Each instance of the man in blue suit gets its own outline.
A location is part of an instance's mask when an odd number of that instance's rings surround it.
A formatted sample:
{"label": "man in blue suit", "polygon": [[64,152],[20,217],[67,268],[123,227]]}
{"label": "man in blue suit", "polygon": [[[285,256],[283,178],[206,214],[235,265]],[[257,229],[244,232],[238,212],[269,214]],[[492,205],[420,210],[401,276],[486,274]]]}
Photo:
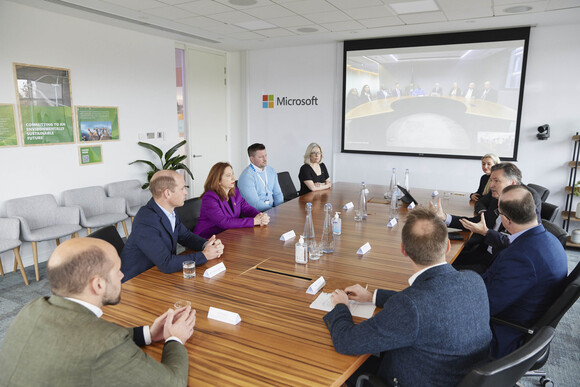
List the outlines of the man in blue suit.
{"label": "man in blue suit", "polygon": [[[538,223],[534,201],[531,194],[525,187],[516,185],[505,187],[500,196],[498,209],[505,229],[511,234],[509,246],[498,254],[490,268],[483,275],[489,298],[491,315],[524,326],[528,326],[539,318],[560,294],[567,274],[567,256],[560,242],[540,224]],[[522,344],[525,337],[524,333],[503,325],[492,324],[493,337],[491,353],[493,357],[501,357],[511,352]]]}
{"label": "man in blue suit", "polygon": [[[381,352],[381,360],[373,356],[346,383],[353,384],[358,372],[371,372],[377,374],[385,381],[392,382],[396,379],[401,386],[455,386],[475,364],[487,358],[491,336],[489,324],[489,307],[485,286],[480,276],[471,271],[458,272],[444,259],[450,248],[446,225],[433,211],[419,207],[409,213],[402,231],[401,253],[410,258],[415,274],[409,278],[410,287],[402,291],[378,290],[373,294],[357,284],[335,292],[330,296],[335,308],[323,317],[330,332],[335,349],[341,354],[358,355]],[[359,324],[354,324],[347,304],[349,299],[364,302],[373,302],[383,309],[373,317]]]}
{"label": "man in blue suit", "polygon": [[[208,240],[193,233],[185,227],[175,213],[174,208],[183,206],[187,193],[184,179],[179,173],[169,170],[163,170],[155,173],[150,182],[150,188],[153,198],[144,206],[139,209],[132,225],[132,231],[121,254],[122,262],[123,282],[124,282],[156,265],[163,273],[171,273],[182,270],[182,261],[194,260],[199,266],[210,260],[220,257],[223,252],[223,245],[220,240],[213,236]],[[183,246],[195,251],[191,254],[177,255],[176,251],[178,242]]]}

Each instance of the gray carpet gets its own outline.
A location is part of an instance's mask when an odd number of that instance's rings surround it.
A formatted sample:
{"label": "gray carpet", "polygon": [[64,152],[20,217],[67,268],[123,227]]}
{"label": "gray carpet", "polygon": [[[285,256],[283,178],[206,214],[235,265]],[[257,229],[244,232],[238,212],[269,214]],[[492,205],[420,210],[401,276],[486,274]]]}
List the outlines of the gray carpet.
{"label": "gray carpet", "polygon": [[[562,319],[556,330],[556,335],[551,346],[549,360],[543,369],[548,372],[548,377],[552,379],[557,386],[580,386],[580,302],[577,302]],[[46,277],[46,262],[39,264],[41,277],[40,281],[36,282],[34,275],[34,270],[32,266],[26,269],[31,286],[25,286],[20,272],[6,274],[5,277],[0,277],[0,347],[3,340],[5,333],[14,317],[24,304],[38,297],[51,295]],[[567,250],[569,260],[569,272],[573,269],[580,260],[580,251]],[[524,378],[519,382],[526,387],[539,386],[539,378]]]}

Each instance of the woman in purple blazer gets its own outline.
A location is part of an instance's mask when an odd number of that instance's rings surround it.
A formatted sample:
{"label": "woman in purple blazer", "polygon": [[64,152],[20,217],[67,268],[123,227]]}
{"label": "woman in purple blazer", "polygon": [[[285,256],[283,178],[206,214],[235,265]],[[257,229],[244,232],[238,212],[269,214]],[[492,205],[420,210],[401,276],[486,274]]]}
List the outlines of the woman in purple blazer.
{"label": "woman in purple blazer", "polygon": [[202,200],[200,215],[194,233],[200,236],[211,236],[230,228],[252,227],[257,225],[264,226],[269,223],[269,216],[259,211],[247,203],[242,197],[237,187],[235,187],[235,178],[231,164],[224,162],[218,162],[211,169],[204,185],[204,192],[201,196]]}

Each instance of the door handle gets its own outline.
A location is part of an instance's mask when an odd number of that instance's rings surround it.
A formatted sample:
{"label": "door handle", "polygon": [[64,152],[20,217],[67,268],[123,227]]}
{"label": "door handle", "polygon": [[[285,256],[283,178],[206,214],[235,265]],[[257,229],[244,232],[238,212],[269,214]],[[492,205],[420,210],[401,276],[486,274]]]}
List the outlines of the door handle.
{"label": "door handle", "polygon": [[201,157],[204,155],[200,155],[192,154],[192,157],[195,158]]}

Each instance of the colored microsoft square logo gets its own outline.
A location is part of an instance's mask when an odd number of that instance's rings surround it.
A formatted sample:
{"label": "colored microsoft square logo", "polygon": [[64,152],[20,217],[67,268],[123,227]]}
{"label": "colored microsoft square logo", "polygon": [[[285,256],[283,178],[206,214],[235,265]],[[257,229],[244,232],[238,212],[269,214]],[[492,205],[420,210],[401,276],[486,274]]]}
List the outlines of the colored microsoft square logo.
{"label": "colored microsoft square logo", "polygon": [[274,108],[274,95],[263,95],[262,98],[262,104],[263,108]]}

